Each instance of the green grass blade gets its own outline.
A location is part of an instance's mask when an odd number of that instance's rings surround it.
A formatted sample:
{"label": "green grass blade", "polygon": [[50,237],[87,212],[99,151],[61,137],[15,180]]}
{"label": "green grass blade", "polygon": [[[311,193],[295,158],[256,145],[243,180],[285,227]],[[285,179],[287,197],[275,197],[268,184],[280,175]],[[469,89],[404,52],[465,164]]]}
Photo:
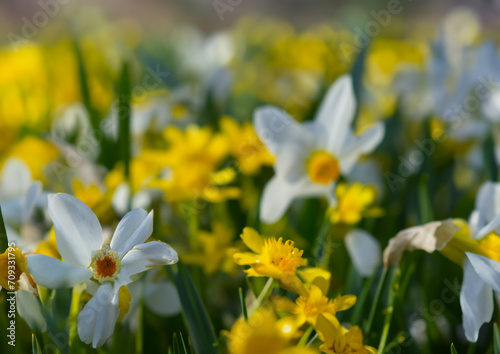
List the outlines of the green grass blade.
{"label": "green grass blade", "polygon": [[4,253],[8,247],[8,241],[5,224],[4,223],[2,212],[0,206],[0,254]]}
{"label": "green grass blade", "polygon": [[451,354],[458,354],[458,353],[453,343],[452,343],[450,348]]}
{"label": "green grass blade", "polygon": [[494,327],[494,354],[500,354],[500,335],[498,326],[495,322]]}
{"label": "green grass blade", "polygon": [[180,262],[177,264],[178,272],[175,274],[171,267],[166,267],[167,271],[174,281],[180,298],[186,323],[188,328],[191,339],[191,343],[194,348],[195,353],[204,354],[218,353],[216,346],[217,341],[209,317],[190,276],[184,265]]}
{"label": "green grass blade", "polygon": [[131,110],[130,106],[131,94],[131,86],[129,68],[127,63],[123,63],[122,69],[118,85],[118,112],[119,128],[118,147],[120,154],[120,158],[124,164],[125,170],[125,175],[128,179],[130,175],[130,158],[131,154],[130,147],[130,126]]}

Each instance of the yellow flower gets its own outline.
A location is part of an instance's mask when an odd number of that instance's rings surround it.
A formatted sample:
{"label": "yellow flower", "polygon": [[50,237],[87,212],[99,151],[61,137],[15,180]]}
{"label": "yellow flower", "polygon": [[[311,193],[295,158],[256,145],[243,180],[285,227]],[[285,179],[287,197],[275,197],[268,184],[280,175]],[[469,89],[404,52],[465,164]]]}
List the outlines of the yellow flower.
{"label": "yellow flower", "polygon": [[37,286],[33,278],[27,271],[27,259],[19,247],[11,245],[7,248],[3,254],[0,254],[0,286],[8,291],[12,291],[23,290],[31,292],[36,295],[38,295]]}
{"label": "yellow flower", "polygon": [[61,258],[58,250],[54,228],[52,227],[49,232],[49,233],[46,238],[38,243],[37,247],[34,252],[34,254],[40,254],[59,259]]}
{"label": "yellow flower", "polygon": [[241,235],[243,241],[254,253],[249,252],[237,253],[234,256],[235,262],[240,265],[247,265],[251,267],[245,271],[248,276],[265,277],[271,277],[279,281],[282,287],[293,292],[301,294],[308,293],[303,284],[296,274],[298,268],[307,265],[307,260],[302,257],[303,251],[294,247],[294,242],[290,240],[283,242],[282,238],[277,239],[272,237],[265,239],[260,236],[253,228],[246,227]]}
{"label": "yellow flower", "polygon": [[229,340],[229,353],[235,354],[313,354],[318,352],[314,350],[306,347],[293,347],[292,340],[296,337],[297,331],[297,327],[286,318],[278,320],[271,306],[265,305],[253,311],[247,322],[242,318],[238,319],[234,324],[230,332],[224,332]]}
{"label": "yellow flower", "polygon": [[227,156],[229,149],[228,141],[222,134],[214,133],[208,127],[199,127],[191,125],[184,132],[174,127],[167,128],[164,132],[164,136],[169,146],[165,152],[159,154],[158,159],[164,168],[169,170],[168,176],[151,182],[150,186],[164,190],[167,201],[179,201],[201,197],[212,202],[217,202],[240,197],[240,192],[239,188],[227,186],[236,176],[233,170],[229,168],[218,170],[222,162]]}
{"label": "yellow flower", "polygon": [[363,335],[361,330],[358,326],[354,326],[348,329],[344,328],[339,322],[335,316],[319,314],[317,320],[316,329],[320,338],[323,342],[319,349],[326,354],[363,354],[378,353],[373,347],[363,345]]}
{"label": "yellow flower", "polygon": [[187,264],[192,264],[202,266],[204,271],[208,276],[220,270],[228,274],[234,274],[238,269],[233,260],[233,255],[242,248],[233,246],[234,231],[220,222],[214,222],[212,232],[202,231],[198,232],[198,239],[202,249],[201,252],[186,253],[181,256],[182,260]]}
{"label": "yellow flower", "polygon": [[376,189],[372,186],[363,185],[360,183],[355,183],[351,185],[342,182],[337,185],[335,192],[337,200],[337,205],[333,207],[329,210],[330,216],[330,221],[334,223],[357,224],[364,216],[373,217],[377,217],[383,215],[383,210],[372,206],[376,199]]}
{"label": "yellow flower", "polygon": [[239,170],[244,174],[253,175],[257,173],[262,166],[271,166],[274,162],[274,158],[269,152],[257,135],[252,124],[250,123],[246,123],[240,126],[236,121],[229,117],[222,117],[219,123],[222,131],[228,139],[230,146],[230,152],[237,160]]}
{"label": "yellow flower", "polygon": [[112,222],[115,215],[112,208],[112,198],[113,196],[112,191],[106,190],[102,191],[97,185],[93,184],[86,186],[78,179],[74,179],[72,183],[73,195],[87,205],[98,217],[103,223],[107,224]]}
{"label": "yellow flower", "polygon": [[296,316],[297,325],[300,326],[306,322],[314,326],[316,325],[317,318],[319,314],[324,314],[328,313],[334,316],[337,312],[346,310],[352,307],[356,301],[356,296],[352,295],[337,296],[334,300],[327,298],[319,287],[312,284],[308,295],[301,295],[296,299],[295,303],[284,297],[275,298],[273,301],[275,304],[277,310],[290,313]]}
{"label": "yellow flower", "polygon": [[11,148],[7,157],[16,157],[22,159],[30,169],[34,180],[43,180],[44,174],[44,170],[50,162],[54,161],[59,155],[59,151],[52,143],[33,136],[27,136]]}

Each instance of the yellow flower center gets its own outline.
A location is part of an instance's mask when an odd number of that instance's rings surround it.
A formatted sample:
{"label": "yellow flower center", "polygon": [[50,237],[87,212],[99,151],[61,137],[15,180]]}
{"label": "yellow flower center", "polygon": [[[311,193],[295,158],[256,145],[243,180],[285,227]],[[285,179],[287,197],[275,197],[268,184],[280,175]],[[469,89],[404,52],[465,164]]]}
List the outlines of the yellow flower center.
{"label": "yellow flower center", "polygon": [[108,245],[106,245],[95,253],[93,257],[89,268],[93,272],[94,278],[101,282],[111,281],[115,280],[121,268],[121,262],[119,258],[119,254],[115,251],[111,250]]}
{"label": "yellow flower center", "polygon": [[307,171],[310,178],[313,182],[326,185],[335,180],[339,178],[340,174],[340,170],[338,162],[332,155],[327,152],[323,151],[315,151],[309,159],[307,163]]}
{"label": "yellow flower center", "polygon": [[306,264],[308,261],[302,258],[303,251],[294,247],[294,242],[290,240],[283,242],[281,237],[277,240],[274,238],[265,239],[265,244],[261,253],[266,256],[270,264],[277,268],[282,272],[288,274],[294,274],[297,268]]}

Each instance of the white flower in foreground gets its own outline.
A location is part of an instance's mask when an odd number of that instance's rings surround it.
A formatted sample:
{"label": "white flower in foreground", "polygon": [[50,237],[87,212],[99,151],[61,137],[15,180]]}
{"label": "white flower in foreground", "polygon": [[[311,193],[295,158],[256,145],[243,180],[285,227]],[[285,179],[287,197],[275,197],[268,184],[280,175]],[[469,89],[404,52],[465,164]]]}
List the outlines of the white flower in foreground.
{"label": "white flower in foreground", "polygon": [[153,241],[145,243],[151,234],[153,226],[153,212],[148,213],[142,209],[136,209],[126,214],[119,223],[109,244],[104,239],[101,226],[96,216],[84,203],[67,194],[49,195],[48,209],[54,224],[58,249],[65,262],[43,255],[32,255],[28,257],[28,269],[39,285],[49,288],[71,287],[88,280],[97,287],[93,296],[78,315],[78,333],[83,342],[90,343],[95,348],[103,345],[112,334],[120,313],[118,305],[120,296],[124,293],[129,295],[127,288],[121,288],[132,282],[136,275],[152,267],[172,264],[178,261],[177,253],[169,246],[163,242]]}
{"label": "white flower in foreground", "polygon": [[499,270],[499,263],[494,260],[500,260],[500,252],[498,247],[500,243],[500,214],[496,212],[500,210],[500,183],[485,182],[481,187],[476,197],[475,209],[471,214],[468,224],[462,220],[453,220],[437,221],[403,230],[390,240],[384,252],[384,265],[393,266],[399,262],[405,250],[421,249],[431,253],[436,250],[440,251],[446,257],[463,266],[464,276],[460,293],[460,302],[463,315],[463,325],[466,337],[471,342],[476,342],[482,325],[491,320],[494,308],[492,288],[497,291],[498,285],[492,286],[492,272]]}
{"label": "white flower in foreground", "polygon": [[274,167],[275,175],[265,186],[261,202],[260,214],[261,220],[267,223],[275,222],[283,216],[291,202],[297,197],[330,196],[335,183],[342,174],[348,174],[361,155],[371,152],[382,140],[385,130],[384,125],[379,123],[357,135],[353,131],[351,126],[355,113],[356,104],[351,77],[344,74],[328,90],[314,121],[300,124],[278,107],[268,106],[257,109],[254,116],[254,124],[259,137],[277,158]]}

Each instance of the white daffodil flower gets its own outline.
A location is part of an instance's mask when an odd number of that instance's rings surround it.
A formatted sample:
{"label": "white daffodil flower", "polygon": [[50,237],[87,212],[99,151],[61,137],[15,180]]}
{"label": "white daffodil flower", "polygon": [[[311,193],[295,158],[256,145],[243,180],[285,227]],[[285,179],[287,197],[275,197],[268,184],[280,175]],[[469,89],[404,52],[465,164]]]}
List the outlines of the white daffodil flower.
{"label": "white daffodil flower", "polygon": [[351,77],[344,74],[328,90],[314,121],[300,124],[278,107],[268,106],[257,109],[254,115],[254,124],[259,137],[277,158],[274,167],[275,175],[265,186],[261,202],[260,217],[263,222],[273,223],[282,217],[293,200],[298,197],[329,196],[335,183],[342,174],[348,174],[362,154],[370,153],[380,142],[384,136],[385,128],[382,123],[378,123],[358,135],[354,133],[351,126],[355,113],[356,104]]}
{"label": "white daffodil flower", "polygon": [[471,214],[467,226],[469,231],[468,235],[456,235],[461,230],[453,220],[437,221],[403,230],[390,240],[384,252],[384,265],[393,266],[399,262],[405,250],[421,249],[431,253],[437,250],[457,262],[462,259],[463,254],[468,255],[463,261],[464,276],[460,293],[460,300],[463,316],[463,325],[466,338],[471,342],[476,342],[482,325],[491,320],[493,313],[493,298],[491,288],[495,289],[487,280],[490,275],[483,272],[485,262],[482,258],[487,259],[491,269],[496,269],[496,262],[477,254],[485,252],[478,241],[491,233],[500,234],[500,183],[486,182],[480,188],[476,197],[475,209]]}
{"label": "white daffodil flower", "polygon": [[49,195],[48,209],[54,224],[58,249],[65,262],[43,255],[28,255],[28,269],[38,284],[48,288],[72,287],[88,280],[97,286],[96,292],[78,315],[78,333],[83,342],[90,344],[95,348],[103,345],[112,334],[119,315],[118,301],[120,288],[132,282],[136,275],[152,267],[172,264],[178,261],[177,253],[167,244],[157,241],[145,242],[152,233],[153,223],[153,212],[148,213],[142,209],[136,209],[126,214],[119,223],[109,244],[105,242],[101,226],[96,216],[85,204],[72,196],[65,194]]}
{"label": "white daffodil flower", "polygon": [[42,197],[42,187],[41,182],[32,180],[32,175],[30,169],[22,160],[15,158],[9,158],[5,163],[0,178],[0,204],[2,209],[2,213],[5,223],[12,227],[18,228],[29,218],[35,207]]}

